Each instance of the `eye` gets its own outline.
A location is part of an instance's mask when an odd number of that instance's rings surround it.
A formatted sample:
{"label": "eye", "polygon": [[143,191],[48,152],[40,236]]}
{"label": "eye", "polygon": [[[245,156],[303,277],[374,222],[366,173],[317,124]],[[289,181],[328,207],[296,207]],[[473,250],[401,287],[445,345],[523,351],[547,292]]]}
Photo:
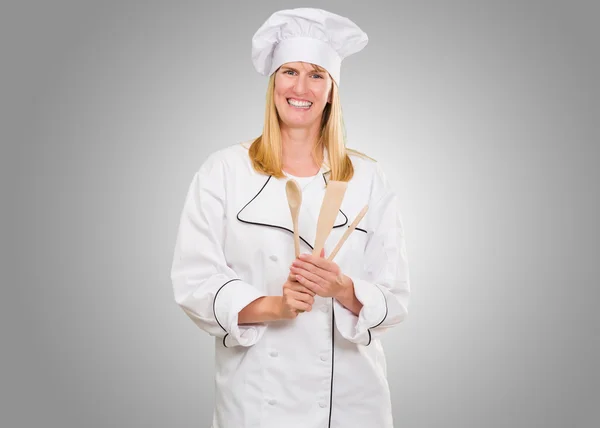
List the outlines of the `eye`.
{"label": "eye", "polygon": [[319,74],[316,74],[312,75],[320,79],[323,79],[323,76]]}
{"label": "eye", "polygon": [[289,70],[284,70],[283,74],[284,73],[285,74],[294,73],[294,71],[292,70],[287,69]]}

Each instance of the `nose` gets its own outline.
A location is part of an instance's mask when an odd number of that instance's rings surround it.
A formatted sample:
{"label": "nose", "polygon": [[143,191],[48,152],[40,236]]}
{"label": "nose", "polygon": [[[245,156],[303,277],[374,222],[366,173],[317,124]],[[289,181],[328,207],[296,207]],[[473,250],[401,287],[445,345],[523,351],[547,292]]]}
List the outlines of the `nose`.
{"label": "nose", "polygon": [[297,94],[303,94],[306,92],[306,88],[307,84],[305,79],[307,78],[306,75],[302,75],[297,77],[297,79],[294,86],[294,92]]}

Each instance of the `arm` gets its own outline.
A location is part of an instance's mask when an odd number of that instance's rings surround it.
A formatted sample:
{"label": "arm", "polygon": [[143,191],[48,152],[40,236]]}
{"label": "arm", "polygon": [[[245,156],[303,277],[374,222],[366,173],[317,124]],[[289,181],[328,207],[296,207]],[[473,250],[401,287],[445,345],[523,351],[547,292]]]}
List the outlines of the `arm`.
{"label": "arm", "polygon": [[357,298],[355,292],[353,279],[345,275],[344,274],[345,290],[341,295],[337,297],[338,302],[344,307],[357,316],[359,315],[361,310],[363,306],[362,302]]}
{"label": "arm", "polygon": [[260,323],[282,319],[281,312],[282,300],[282,296],[267,296],[256,299],[240,311],[238,315],[238,325],[247,324]]}
{"label": "arm", "polygon": [[266,296],[259,289],[241,279],[227,264],[222,247],[224,227],[224,218],[226,194],[225,187],[226,178],[222,162],[214,153],[205,161],[192,180],[185,201],[177,235],[171,272],[175,301],[198,327],[212,335],[223,339],[224,346],[251,346],[261,338],[267,326],[264,324],[240,325],[239,313],[251,303],[257,302],[243,312],[242,321],[261,322],[268,319],[265,300],[257,300]]}
{"label": "arm", "polygon": [[358,344],[369,345],[374,337],[378,337],[389,328],[402,322],[407,316],[410,293],[408,265],[402,220],[398,208],[398,200],[381,170],[378,166],[373,193],[375,201],[367,214],[369,229],[373,230],[365,249],[364,261],[365,271],[360,274],[350,275],[352,286],[345,297],[334,301],[337,328],[344,338]]}

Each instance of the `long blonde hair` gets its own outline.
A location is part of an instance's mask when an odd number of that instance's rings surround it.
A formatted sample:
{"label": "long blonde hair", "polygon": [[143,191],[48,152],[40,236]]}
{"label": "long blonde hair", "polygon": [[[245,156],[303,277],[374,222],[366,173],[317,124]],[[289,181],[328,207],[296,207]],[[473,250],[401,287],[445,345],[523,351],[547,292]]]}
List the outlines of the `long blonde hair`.
{"label": "long blonde hair", "polygon": [[[320,167],[326,160],[331,170],[329,179],[337,181],[348,181],[353,177],[354,169],[349,154],[351,153],[371,159],[365,154],[346,147],[346,136],[337,84],[332,80],[331,103],[327,103],[322,115],[320,136],[317,143],[313,148],[313,157]],[[274,101],[275,79],[276,71],[270,76],[266,96],[266,103],[263,133],[252,142],[249,151],[249,155],[253,166],[256,171],[279,178],[284,178],[282,156],[282,141],[278,115]],[[322,146],[327,148],[328,159],[323,159],[319,156],[323,151],[318,149]],[[326,70],[312,63],[316,71],[325,72]]]}

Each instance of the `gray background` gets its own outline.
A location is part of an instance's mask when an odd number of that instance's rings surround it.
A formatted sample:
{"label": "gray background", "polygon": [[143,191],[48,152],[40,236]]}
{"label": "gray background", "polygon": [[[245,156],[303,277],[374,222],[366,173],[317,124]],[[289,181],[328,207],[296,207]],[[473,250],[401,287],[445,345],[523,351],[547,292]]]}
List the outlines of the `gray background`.
{"label": "gray background", "polygon": [[413,291],[409,319],[385,336],[396,427],[600,427],[598,287],[599,149],[600,6],[597,1],[448,1],[422,2],[162,1],[22,1],[4,2],[0,10],[2,169],[2,258],[0,420],[1,427],[209,427],[213,403],[213,340],[194,325],[174,302],[169,273],[180,212],[191,176],[211,151],[261,134],[267,78],[256,74],[250,60],[250,40],[255,30],[278,8],[320,6],[353,19],[370,35],[367,49],[344,61],[340,90],[350,145],[380,160],[401,197]]}

